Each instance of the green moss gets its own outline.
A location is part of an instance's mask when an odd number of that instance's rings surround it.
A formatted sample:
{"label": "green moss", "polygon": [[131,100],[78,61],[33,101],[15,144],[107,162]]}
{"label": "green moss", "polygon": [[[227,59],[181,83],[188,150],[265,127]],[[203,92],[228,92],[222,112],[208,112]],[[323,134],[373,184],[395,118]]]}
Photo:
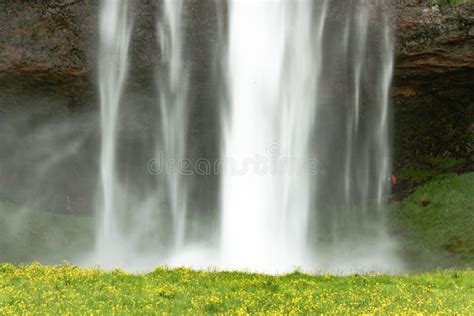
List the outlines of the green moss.
{"label": "green moss", "polygon": [[398,177],[400,181],[412,181],[419,184],[419,183],[423,183],[427,181],[436,175],[436,171],[423,169],[412,167],[407,167],[400,170]]}
{"label": "green moss", "polygon": [[456,168],[461,166],[466,163],[466,159],[459,159],[451,157],[436,157],[428,156],[423,159],[430,166],[439,170],[448,170]]}
{"label": "green moss", "polygon": [[413,194],[404,200],[392,205],[392,213],[395,225],[395,230],[399,231],[404,251],[411,260],[413,265],[418,265],[423,261],[427,267],[474,265],[474,173],[462,175],[450,174],[437,176],[429,182],[417,188]]}
{"label": "green moss", "polygon": [[398,179],[401,181],[408,181],[418,185],[425,183],[436,176],[457,171],[470,163],[465,159],[460,159],[451,157],[433,156],[427,156],[422,157],[417,164],[407,166],[400,169],[397,173]]}
{"label": "green moss", "polygon": [[454,7],[463,4],[468,3],[472,0],[431,0],[427,3],[432,6],[438,5],[439,6],[441,10],[446,9],[450,7]]}
{"label": "green moss", "polygon": [[438,0],[438,4],[441,6],[456,6],[462,4],[467,3],[471,0]]}

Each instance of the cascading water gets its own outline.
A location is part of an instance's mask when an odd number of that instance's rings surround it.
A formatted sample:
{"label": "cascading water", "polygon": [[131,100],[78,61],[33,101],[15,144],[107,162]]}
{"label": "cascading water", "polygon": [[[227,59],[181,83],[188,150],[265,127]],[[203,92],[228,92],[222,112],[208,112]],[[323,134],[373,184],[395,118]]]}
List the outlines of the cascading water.
{"label": "cascading water", "polygon": [[[389,270],[399,266],[394,257],[393,246],[384,229],[383,200],[390,172],[388,128],[389,122],[389,91],[392,66],[392,41],[384,1],[370,3],[365,1],[262,1],[230,0],[229,62],[230,108],[224,132],[224,157],[235,160],[241,169],[236,173],[226,173],[222,183],[222,251],[224,266],[265,271],[285,271],[300,266],[306,269],[343,270]],[[370,27],[372,43],[367,42]]]}
{"label": "cascading water", "polygon": [[[291,156],[295,165],[302,165],[310,153],[309,141],[313,128],[315,112],[317,79],[319,75],[320,57],[317,53],[319,42],[313,35],[320,36],[322,25],[314,25],[312,15],[312,1],[300,1],[293,3],[286,1],[237,1],[230,2],[229,72],[230,90],[230,125],[225,135],[225,157],[236,160],[243,169],[246,160],[267,158],[268,162]],[[259,170],[251,166],[248,170],[241,170],[242,174],[226,174],[223,181],[222,247],[224,264],[231,267],[257,269],[265,271],[300,265],[306,260],[306,241],[308,214],[310,210],[311,178],[309,174],[271,168]]]}
{"label": "cascading water", "polygon": [[[158,21],[159,40],[161,44],[162,54],[164,61],[167,65],[167,70],[162,74],[158,74],[158,88],[160,93],[161,121],[161,131],[164,147],[158,146],[157,155],[163,153],[165,161],[178,163],[186,157],[187,118],[189,110],[187,105],[188,73],[183,62],[184,50],[184,40],[182,16],[183,0],[163,0],[163,16]],[[187,208],[187,191],[185,178],[179,170],[174,170],[166,174],[167,198],[173,219],[174,241],[175,252],[183,247],[185,235]]]}
{"label": "cascading water", "polygon": [[[216,91],[224,102],[214,108],[222,113],[222,156],[225,163],[238,168],[226,168],[218,175],[220,210],[205,213],[220,219],[208,223],[221,223],[219,228],[200,227],[200,231],[219,232],[206,246],[195,247],[196,241],[189,232],[205,222],[195,223],[197,209],[190,196],[196,185],[178,168],[189,153],[191,103],[190,92],[195,84],[188,68],[187,39],[185,25],[185,1],[160,0],[157,27],[162,59],[157,72],[159,120],[152,120],[149,139],[153,145],[152,154],[162,158],[165,169],[157,181],[144,181],[141,176],[117,173],[120,111],[127,71],[131,26],[127,1],[105,0],[101,8],[99,70],[101,102],[101,129],[102,133],[100,168],[101,199],[98,208],[99,219],[97,248],[103,265],[144,269],[163,264],[255,270],[272,273],[284,272],[299,267],[309,270],[341,271],[366,270],[384,271],[399,268],[393,244],[385,229],[384,202],[390,173],[389,126],[389,93],[392,68],[392,39],[385,1],[299,0],[229,0],[226,8],[217,12],[227,12],[228,23],[220,25],[227,35],[216,35],[217,39],[226,38],[222,58],[227,88]],[[143,156],[150,155],[146,147]],[[174,168],[166,169],[169,162]]]}
{"label": "cascading water", "polygon": [[131,23],[128,13],[128,0],[104,0],[101,7],[100,20],[99,76],[100,88],[101,122],[100,182],[101,194],[97,212],[99,216],[98,222],[97,249],[101,264],[108,264],[104,261],[111,259],[113,251],[121,240],[121,235],[117,227],[117,214],[116,210],[119,206],[117,202],[117,198],[119,193],[116,158],[120,105],[128,69],[128,53],[131,34]]}
{"label": "cascading water", "polygon": [[[186,148],[187,86],[187,73],[183,65],[182,1],[163,1],[162,11],[157,20],[158,39],[162,53],[161,66],[156,77],[158,85],[158,100],[161,122],[148,129],[142,117],[132,117],[139,109],[136,103],[132,109],[128,109],[124,96],[124,89],[127,77],[132,26],[131,20],[132,8],[128,0],[119,1],[105,1],[101,7],[100,26],[99,74],[101,103],[101,132],[100,179],[101,197],[97,206],[98,221],[96,254],[85,262],[98,263],[107,267],[120,266],[133,269],[147,269],[168,261],[183,246],[185,233],[186,217],[186,186],[181,173],[175,168],[165,171],[162,178],[157,181],[147,181],[146,164],[142,162],[142,171],[133,173],[125,172],[119,169],[129,170],[127,154],[126,146],[151,141],[156,148],[152,153],[146,146],[133,153],[134,158],[144,155],[149,158],[154,157],[161,157],[160,164],[169,163],[176,165],[185,157]],[[141,124],[140,128],[146,131],[151,131],[151,135],[129,134],[126,125],[134,124],[131,118]],[[154,108],[149,107],[141,110],[155,114]]]}
{"label": "cascading water", "polygon": [[392,37],[388,17],[389,7],[388,2],[380,1],[369,2],[365,1],[333,1],[328,4],[328,14],[322,46],[323,60],[321,71],[323,75],[318,82],[318,107],[315,124],[315,138],[314,151],[326,173],[315,178],[315,215],[312,221],[311,237],[314,256],[321,269],[338,269],[345,270],[358,269],[379,271],[401,269],[395,254],[396,250],[394,242],[388,235],[385,225],[384,198],[389,190],[390,165],[389,116],[389,94],[393,63]]}

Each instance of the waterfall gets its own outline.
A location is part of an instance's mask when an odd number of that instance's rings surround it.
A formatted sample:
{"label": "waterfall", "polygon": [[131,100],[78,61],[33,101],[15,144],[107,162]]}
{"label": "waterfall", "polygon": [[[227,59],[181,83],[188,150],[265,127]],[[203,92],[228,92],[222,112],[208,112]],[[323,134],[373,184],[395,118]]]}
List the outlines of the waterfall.
{"label": "waterfall", "polygon": [[[156,77],[158,96],[155,103],[159,104],[159,111],[139,104],[132,104],[124,98],[124,89],[127,79],[132,28],[132,6],[130,1],[107,0],[101,5],[100,24],[99,72],[100,103],[101,107],[100,197],[97,204],[98,219],[96,252],[90,261],[108,267],[119,266],[136,269],[148,269],[160,263],[164,263],[183,247],[185,237],[187,196],[185,179],[176,167],[186,154],[187,116],[187,72],[183,60],[184,40],[182,16],[183,1],[165,0],[161,2],[163,8],[157,16],[157,38],[161,51],[161,58]],[[156,181],[147,181],[150,174],[142,157],[163,157],[159,164],[171,163],[172,169],[163,171],[162,177]],[[141,110],[147,111],[145,116],[155,115],[152,128],[148,128],[142,117],[134,115]],[[144,136],[140,133],[133,133],[128,130],[136,121],[142,130],[152,133]],[[154,150],[142,145],[137,146],[129,158],[128,145],[147,144],[153,142]],[[162,164],[154,167],[165,168]],[[139,164],[131,168],[131,164]]]}
{"label": "waterfall", "polygon": [[110,252],[114,250],[121,237],[117,225],[117,196],[119,192],[117,173],[116,157],[120,106],[128,69],[128,54],[131,32],[131,21],[128,15],[128,0],[104,0],[101,6],[99,31],[100,35],[99,60],[99,77],[101,120],[100,181],[100,201],[97,206],[98,220],[97,249],[102,263],[110,256]]}
{"label": "waterfall", "polygon": [[389,134],[390,126],[390,103],[389,96],[393,65],[393,40],[390,27],[388,1],[355,1],[349,2],[335,1],[330,3],[328,8],[332,15],[326,19],[326,33],[321,43],[323,55],[322,71],[323,75],[318,83],[317,99],[319,103],[315,123],[315,136],[314,151],[326,173],[315,178],[315,211],[312,222],[311,236],[313,257],[321,269],[392,271],[401,267],[396,255],[396,245],[387,232],[385,200],[390,190],[391,159]]}
{"label": "waterfall", "polygon": [[[160,107],[141,107],[151,127],[140,129],[137,140],[133,134],[119,134],[121,126],[129,116],[140,111],[134,106],[129,114],[121,105],[127,76],[131,25],[129,1],[104,0],[101,8],[99,66],[101,117],[100,187],[97,251],[102,265],[115,265],[146,269],[161,264],[251,270],[272,273],[290,271],[297,267],[312,271],[392,271],[401,267],[396,255],[396,246],[386,229],[385,201],[390,189],[390,88],[393,65],[393,38],[391,33],[388,1],[338,0],[228,0],[223,8],[215,9],[217,30],[207,44],[215,48],[187,51],[199,42],[192,38],[193,26],[209,27],[211,19],[195,24],[186,10],[195,10],[198,3],[175,0],[157,0],[156,28],[161,57],[155,78],[158,97],[151,102]],[[220,189],[213,194],[220,204],[217,210],[200,210],[193,198],[205,189],[199,177],[189,178],[181,167],[189,165],[190,143],[199,147],[203,141],[195,135],[191,112],[196,104],[194,86],[205,87],[192,80],[202,80],[205,75],[226,78],[214,92],[222,102],[210,105],[220,116],[221,159],[225,167],[212,179]],[[204,51],[219,52],[221,59],[216,69],[199,69],[199,76],[195,76],[198,62],[191,60]],[[159,169],[163,172],[152,180],[143,163],[143,156],[161,157]],[[119,147],[136,144],[140,151],[130,153],[135,157],[120,160],[128,172],[118,173]],[[199,156],[200,162],[209,163],[210,169],[216,170],[217,162]],[[201,241],[193,235],[193,231],[206,231]],[[214,7],[225,4],[216,0]],[[207,219],[197,222],[197,215]]]}
{"label": "waterfall", "polygon": [[[160,95],[161,121],[161,133],[163,137],[163,147],[157,146],[157,156],[162,152],[166,161],[172,161],[176,164],[186,158],[186,146],[188,106],[187,102],[188,78],[188,72],[183,61],[184,51],[184,40],[182,16],[183,0],[163,0],[163,15],[159,17],[157,26],[163,61],[168,65],[164,74],[158,74],[158,88]],[[187,211],[187,191],[185,178],[180,170],[174,170],[166,174],[167,199],[173,218],[174,249],[178,250],[184,245]]]}
{"label": "waterfall", "polygon": [[[291,156],[295,164],[301,164],[309,154],[309,142],[313,124],[316,105],[315,89],[320,67],[317,51],[319,42],[313,39],[314,33],[318,36],[321,25],[314,25],[312,17],[312,1],[300,1],[293,3],[286,1],[257,1],[253,3],[238,0],[230,3],[229,71],[230,91],[230,125],[224,136],[224,157],[236,160],[243,169],[247,159],[279,159]],[[258,170],[251,166],[240,174],[225,174],[223,182],[222,246],[224,263],[232,267],[269,270],[284,266],[297,266],[305,260],[305,243],[310,201],[311,182],[310,175],[275,170]]]}
{"label": "waterfall", "polygon": [[390,270],[398,265],[394,257],[394,246],[385,229],[384,197],[388,192],[388,179],[390,175],[389,124],[389,93],[392,70],[392,39],[385,3],[381,1],[287,1],[283,0],[261,1],[231,0],[229,7],[229,37],[228,70],[230,109],[223,119],[226,123],[223,130],[224,143],[223,156],[237,163],[238,171],[223,174],[222,189],[222,258],[224,266],[265,271],[286,271],[299,267],[328,270]]}

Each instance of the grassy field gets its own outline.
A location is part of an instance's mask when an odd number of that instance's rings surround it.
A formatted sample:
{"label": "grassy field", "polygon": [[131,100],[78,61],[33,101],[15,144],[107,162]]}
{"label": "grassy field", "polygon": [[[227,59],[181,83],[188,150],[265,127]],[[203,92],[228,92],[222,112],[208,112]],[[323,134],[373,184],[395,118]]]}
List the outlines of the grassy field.
{"label": "grassy field", "polygon": [[246,314],[265,313],[269,314],[372,313],[378,314],[393,313],[436,313],[469,315],[474,313],[474,271],[442,272],[405,276],[370,276],[360,275],[337,277],[328,275],[312,276],[296,273],[278,277],[231,272],[198,272],[185,269],[159,269],[147,275],[133,275],[118,271],[107,273],[92,269],[83,269],[71,266],[48,267],[35,264],[19,267],[7,264],[0,266],[0,314],[21,314],[26,312],[36,314],[100,314],[121,313],[148,314],[152,313],[193,314]]}
{"label": "grassy field", "polygon": [[[95,269],[83,269],[71,266],[42,266],[38,264],[19,266],[0,264],[0,315],[12,313],[59,314],[161,313],[184,314],[245,314],[266,313],[270,314],[363,313],[413,313],[474,314],[474,187],[474,173],[458,175],[446,172],[426,175],[417,171],[410,170],[404,175],[422,183],[406,198],[391,205],[390,231],[399,240],[406,264],[410,269],[434,272],[396,276],[380,275],[358,275],[339,277],[326,275],[312,276],[298,273],[277,277],[231,272],[199,272],[183,269],[159,269],[150,274],[134,275],[119,271],[105,272]],[[0,262],[28,262],[34,259],[54,262],[92,246],[94,227],[92,217],[17,209],[15,205],[2,203],[0,209]],[[456,268],[456,270],[440,271],[435,268]]]}

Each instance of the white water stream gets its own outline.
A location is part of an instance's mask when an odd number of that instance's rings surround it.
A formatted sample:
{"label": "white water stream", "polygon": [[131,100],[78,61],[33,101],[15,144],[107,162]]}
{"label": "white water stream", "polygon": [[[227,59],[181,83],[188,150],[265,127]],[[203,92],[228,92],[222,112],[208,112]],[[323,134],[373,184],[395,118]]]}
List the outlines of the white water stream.
{"label": "white water stream", "polygon": [[[101,198],[98,207],[98,252],[111,264],[120,265],[124,256],[133,252],[132,266],[168,264],[252,270],[274,273],[289,271],[297,267],[307,270],[344,271],[364,270],[391,271],[401,266],[395,255],[395,247],[385,228],[384,198],[389,191],[390,161],[390,104],[389,95],[393,64],[393,44],[386,4],[382,1],[368,1],[258,0],[228,0],[226,56],[222,56],[228,91],[214,91],[229,101],[215,106],[222,114],[222,157],[237,166],[236,170],[227,170],[220,175],[220,209],[216,213],[220,223],[217,247],[193,246],[193,241],[186,238],[187,231],[194,223],[189,223],[191,181],[176,170],[165,175],[165,181],[147,199],[148,213],[163,214],[159,197],[164,196],[171,216],[169,224],[155,223],[156,216],[135,217],[135,225],[124,235],[121,228],[130,215],[116,202],[131,192],[121,191],[122,183],[116,172],[119,113],[127,73],[131,26],[127,1],[104,0],[101,8],[99,68],[102,137],[100,163]],[[157,77],[161,120],[156,120],[157,142],[156,154],[164,153],[165,160],[178,162],[186,158],[190,116],[189,88],[192,84],[186,60],[185,0],[163,0],[157,28],[164,66]],[[151,232],[167,227],[169,258],[152,253],[140,254],[127,239],[143,233],[144,227]]]}

